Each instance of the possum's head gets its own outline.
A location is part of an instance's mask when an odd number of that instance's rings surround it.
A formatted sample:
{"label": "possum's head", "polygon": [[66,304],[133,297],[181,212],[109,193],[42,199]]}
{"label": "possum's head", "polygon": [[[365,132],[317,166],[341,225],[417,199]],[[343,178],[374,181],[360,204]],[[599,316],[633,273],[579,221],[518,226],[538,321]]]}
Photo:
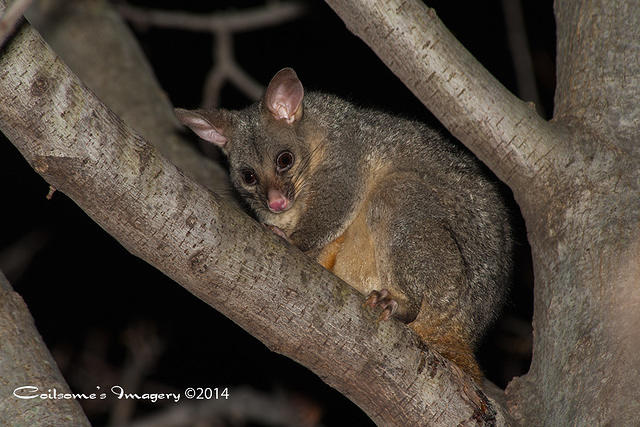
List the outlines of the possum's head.
{"label": "possum's head", "polygon": [[217,110],[213,111],[176,109],[177,117],[203,139],[219,146],[228,158],[232,183],[242,197],[255,212],[260,221],[277,226],[286,231],[294,228],[303,209],[305,193],[309,191],[305,183],[317,157],[319,139],[303,125],[303,86],[292,68],[284,68],[273,77],[261,101],[240,111]]}

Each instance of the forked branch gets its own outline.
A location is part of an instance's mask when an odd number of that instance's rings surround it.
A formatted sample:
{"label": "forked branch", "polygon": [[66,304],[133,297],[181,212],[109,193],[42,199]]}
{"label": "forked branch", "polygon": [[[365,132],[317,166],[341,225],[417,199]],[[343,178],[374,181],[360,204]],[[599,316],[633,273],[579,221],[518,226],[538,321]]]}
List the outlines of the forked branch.
{"label": "forked branch", "polygon": [[223,313],[274,350],[291,357],[312,370],[359,405],[378,423],[447,425],[465,423],[492,424],[502,419],[502,411],[480,391],[472,381],[439,355],[418,345],[412,331],[397,321],[376,324],[375,315],[362,308],[362,297],[350,287],[244,215],[231,208],[219,197],[188,179],[109,111],[69,70],[30,27],[25,26],[6,48],[0,61],[0,127],[36,171],[59,190],[66,194],[128,250],[155,266],[197,296]]}
{"label": "forked branch", "polygon": [[349,29],[365,41],[384,62],[448,129],[496,173],[517,194],[519,190],[531,191],[532,186],[542,182],[546,174],[553,169],[552,156],[554,151],[561,149],[560,139],[562,131],[544,120],[533,109],[506,90],[455,38],[437,17],[435,11],[417,0],[327,0],[327,2],[344,21]]}

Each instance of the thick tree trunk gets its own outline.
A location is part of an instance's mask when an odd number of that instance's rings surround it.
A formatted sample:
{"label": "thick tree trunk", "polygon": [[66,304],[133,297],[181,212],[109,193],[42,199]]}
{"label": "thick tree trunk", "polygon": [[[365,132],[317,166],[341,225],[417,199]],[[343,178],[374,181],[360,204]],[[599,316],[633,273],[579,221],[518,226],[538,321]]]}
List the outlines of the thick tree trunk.
{"label": "thick tree trunk", "polygon": [[640,320],[640,171],[639,165],[640,111],[636,106],[640,95],[640,10],[635,1],[560,1],[555,5],[558,28],[558,82],[554,120],[548,124],[512,96],[463,49],[437,18],[433,10],[416,1],[363,0],[359,1],[327,0],[354,33],[362,38],[446,126],[512,188],[525,219],[532,249],[535,280],[534,353],[530,372],[509,385],[508,394],[512,411],[523,424],[577,425],[632,424],[640,412],[640,336],[635,329]]}
{"label": "thick tree trunk", "polygon": [[640,412],[640,335],[637,330],[640,319],[640,133],[640,9],[635,1],[608,2],[601,0],[583,2],[557,1],[555,7],[558,32],[557,66],[558,80],[555,101],[554,121],[570,128],[570,136],[563,141],[564,156],[553,155],[553,168],[545,171],[538,202],[527,207],[526,216],[536,275],[534,324],[535,344],[531,370],[526,377],[514,382],[508,393],[518,412],[525,421],[539,418],[542,413],[547,424],[557,425],[569,422],[581,425],[631,425],[637,423]]}

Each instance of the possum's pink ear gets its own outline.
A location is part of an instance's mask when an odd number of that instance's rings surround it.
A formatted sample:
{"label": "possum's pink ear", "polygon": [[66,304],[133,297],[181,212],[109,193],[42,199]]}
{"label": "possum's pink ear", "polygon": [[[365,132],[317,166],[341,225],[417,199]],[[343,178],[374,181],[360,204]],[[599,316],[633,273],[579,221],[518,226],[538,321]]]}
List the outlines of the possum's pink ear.
{"label": "possum's pink ear", "polygon": [[204,110],[188,110],[177,108],[174,110],[177,117],[182,123],[192,129],[199,137],[216,145],[222,148],[227,144],[228,139],[224,134],[226,126],[222,121],[222,114],[219,112],[212,112]]}
{"label": "possum's pink ear", "polygon": [[273,77],[266,90],[263,103],[276,120],[283,120],[290,124],[302,117],[302,103],[304,92],[303,87],[295,72],[292,68],[284,68]]}

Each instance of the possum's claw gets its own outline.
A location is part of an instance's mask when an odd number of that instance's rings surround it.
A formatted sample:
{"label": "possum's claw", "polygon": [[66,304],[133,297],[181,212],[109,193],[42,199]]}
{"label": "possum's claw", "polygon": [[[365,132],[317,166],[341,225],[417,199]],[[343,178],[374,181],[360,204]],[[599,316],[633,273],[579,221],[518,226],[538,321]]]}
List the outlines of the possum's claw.
{"label": "possum's claw", "polygon": [[390,292],[386,289],[383,289],[379,291],[374,290],[368,295],[366,300],[365,305],[371,308],[378,306],[383,309],[378,319],[379,321],[383,321],[387,320],[397,311],[398,307],[398,303],[391,296]]}
{"label": "possum's claw", "polygon": [[275,234],[282,238],[288,242],[291,243],[291,241],[284,231],[275,225],[263,223],[264,226],[269,229]]}

